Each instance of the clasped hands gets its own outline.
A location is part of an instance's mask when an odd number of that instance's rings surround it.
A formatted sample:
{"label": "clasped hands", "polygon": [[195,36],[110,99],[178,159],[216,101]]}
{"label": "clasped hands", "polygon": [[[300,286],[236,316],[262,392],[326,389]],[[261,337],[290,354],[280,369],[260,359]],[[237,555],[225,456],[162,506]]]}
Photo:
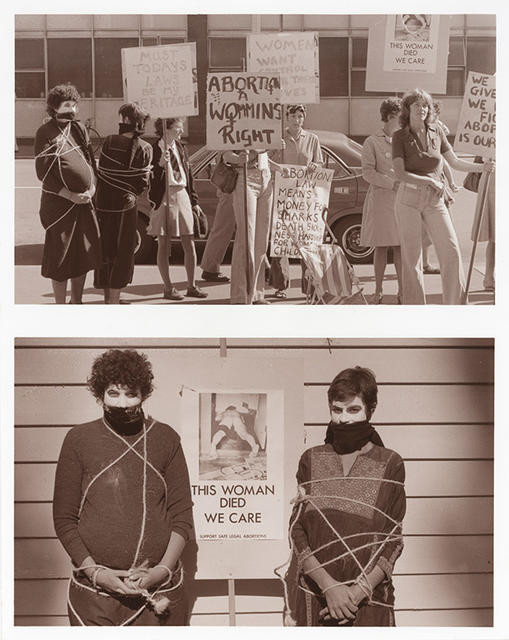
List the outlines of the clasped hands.
{"label": "clasped hands", "polygon": [[327,588],[324,594],[327,604],[319,613],[320,618],[324,621],[329,621],[333,619],[339,620],[339,624],[344,624],[354,619],[358,610],[358,604],[364,599],[365,595],[359,587],[355,584],[349,586],[342,584],[337,584]]}
{"label": "clasped hands", "polygon": [[128,570],[118,570],[106,568],[102,568],[97,572],[95,582],[97,586],[103,590],[114,593],[133,596],[141,594],[144,591],[163,584],[169,578],[169,571],[160,566],[149,568],[145,565]]}

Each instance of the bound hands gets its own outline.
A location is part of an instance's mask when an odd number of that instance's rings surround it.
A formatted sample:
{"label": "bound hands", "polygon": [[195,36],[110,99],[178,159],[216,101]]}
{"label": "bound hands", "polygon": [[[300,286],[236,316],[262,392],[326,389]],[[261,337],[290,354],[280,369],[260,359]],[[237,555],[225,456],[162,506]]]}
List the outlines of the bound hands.
{"label": "bound hands", "polygon": [[151,568],[147,568],[143,566],[130,570],[129,575],[126,581],[128,584],[139,591],[146,590],[156,587],[168,580],[171,575],[170,570],[160,566],[158,566]]}
{"label": "bound hands", "polygon": [[356,585],[350,586],[338,584],[327,589],[324,595],[326,599],[327,606],[320,611],[319,615],[322,620],[327,621],[334,619],[338,620],[340,624],[345,624],[349,621],[354,619],[358,610],[358,605],[365,595],[357,592],[360,591],[354,587]]}
{"label": "bound hands", "polygon": [[95,192],[95,186],[92,182],[90,189],[84,192],[80,193],[76,193],[71,191],[66,188],[62,188],[57,194],[65,198],[76,204],[86,204],[90,202]]}
{"label": "bound hands", "polygon": [[[97,572],[95,582],[96,586],[105,591],[131,596],[139,595],[143,590],[147,590],[158,586],[166,581],[169,577],[169,570],[159,567],[148,568],[145,564],[130,570],[115,570],[107,568],[102,568]],[[89,573],[90,578],[94,573]]]}

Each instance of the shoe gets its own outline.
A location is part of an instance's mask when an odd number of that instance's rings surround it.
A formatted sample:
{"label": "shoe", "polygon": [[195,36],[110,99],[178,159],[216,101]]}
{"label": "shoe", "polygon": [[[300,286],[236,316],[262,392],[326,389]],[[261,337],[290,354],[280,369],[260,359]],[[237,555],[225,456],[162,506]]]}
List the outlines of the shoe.
{"label": "shoe", "polygon": [[212,282],[218,282],[225,283],[230,282],[230,278],[224,274],[220,272],[214,272],[202,271],[202,280]]}
{"label": "shoe", "polygon": [[271,302],[265,299],[256,299],[258,300],[254,300],[252,304],[255,305],[267,305],[271,304]]}
{"label": "shoe", "polygon": [[286,291],[282,290],[276,290],[274,294],[275,297],[281,299],[283,299],[287,298],[287,294]]}
{"label": "shoe", "polygon": [[429,275],[433,275],[440,274],[440,268],[438,267],[433,267],[429,265],[427,265],[423,267],[423,273]]}
{"label": "shoe", "polygon": [[188,288],[185,295],[188,297],[191,297],[203,299],[208,297],[208,293],[205,292],[198,287],[194,286],[192,287],[188,287]]}
{"label": "shoe", "polygon": [[163,296],[164,299],[173,300],[179,301],[184,299],[184,295],[180,292],[174,287],[172,287],[169,291],[164,289]]}
{"label": "shoe", "polygon": [[374,294],[371,300],[371,304],[377,305],[382,304],[383,298],[383,292],[381,292],[377,294],[376,293]]}

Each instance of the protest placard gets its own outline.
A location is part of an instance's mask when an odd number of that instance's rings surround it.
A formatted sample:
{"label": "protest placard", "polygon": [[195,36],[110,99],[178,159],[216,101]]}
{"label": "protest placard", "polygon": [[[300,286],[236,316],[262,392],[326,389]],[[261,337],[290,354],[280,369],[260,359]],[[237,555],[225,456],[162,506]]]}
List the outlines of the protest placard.
{"label": "protest placard", "polygon": [[207,145],[209,149],[221,150],[246,148],[253,149],[270,149],[281,148],[282,143],[281,138],[282,133],[281,120],[282,108],[280,100],[281,95],[279,74],[254,73],[240,72],[238,73],[213,73],[207,75]]}
{"label": "protest placard", "polygon": [[137,102],[154,117],[169,117],[192,116],[198,114],[198,103],[196,61],[196,43],[184,43],[150,47],[128,48],[121,49],[124,98],[125,102]]}
{"label": "protest placard", "polygon": [[283,177],[279,172],[275,177],[271,239],[271,257],[299,257],[298,246],[308,246],[322,243],[325,228],[322,216],[323,209],[328,206],[330,191],[334,170],[319,168],[312,172],[308,172],[306,167],[293,165],[282,165],[287,167],[289,171],[289,177]]}
{"label": "protest placard", "polygon": [[386,16],[386,30],[384,50],[384,71],[396,71],[426,73],[436,73],[440,16],[429,14],[402,14]]}
{"label": "protest placard", "polygon": [[496,155],[496,91],[495,76],[470,71],[468,77],[458,123],[454,144],[455,151],[481,156],[486,159],[495,159]]}
{"label": "protest placard", "polygon": [[285,104],[304,103],[320,103],[319,82],[318,34],[311,32],[285,32],[283,33],[261,33],[249,34],[247,38],[247,70],[253,72],[279,72],[281,79],[281,103]]}

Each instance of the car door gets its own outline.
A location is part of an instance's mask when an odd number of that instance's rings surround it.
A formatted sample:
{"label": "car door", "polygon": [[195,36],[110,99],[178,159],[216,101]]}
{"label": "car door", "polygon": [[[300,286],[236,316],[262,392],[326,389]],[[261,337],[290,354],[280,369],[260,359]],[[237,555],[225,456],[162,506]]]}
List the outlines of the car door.
{"label": "car door", "polygon": [[322,153],[324,157],[324,167],[334,171],[330,194],[329,205],[329,212],[336,217],[338,212],[349,212],[354,209],[357,203],[358,193],[358,179],[354,172],[349,169],[328,147],[322,145]]}

